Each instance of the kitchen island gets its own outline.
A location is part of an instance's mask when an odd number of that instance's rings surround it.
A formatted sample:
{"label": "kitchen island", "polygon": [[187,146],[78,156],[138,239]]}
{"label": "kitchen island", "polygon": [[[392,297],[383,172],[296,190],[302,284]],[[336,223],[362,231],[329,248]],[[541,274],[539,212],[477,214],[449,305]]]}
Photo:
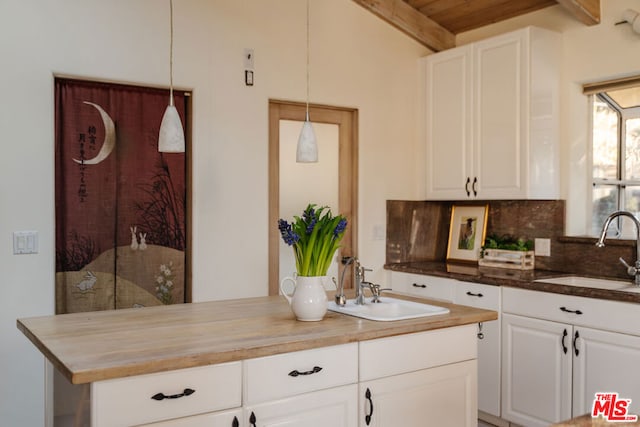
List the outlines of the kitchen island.
{"label": "kitchen island", "polygon": [[[281,420],[288,410],[281,410],[284,401],[313,395],[314,402],[339,398],[340,393],[346,393],[338,411],[339,425],[386,425],[379,408],[394,405],[391,398],[385,401],[385,396],[399,395],[401,386],[416,388],[415,381],[441,384],[436,391],[443,395],[441,385],[451,378],[451,393],[466,393],[455,398],[465,406],[463,425],[475,420],[476,396],[476,335],[478,323],[496,319],[496,312],[434,301],[425,302],[449,308],[449,314],[391,322],[374,322],[330,312],[319,322],[297,322],[286,301],[276,296],[223,301],[18,319],[17,326],[56,368],[73,384],[91,383],[91,425],[138,425],[165,420],[175,420],[200,414],[225,415],[224,421],[214,425],[269,425],[255,420],[257,408],[262,408],[263,417]],[[176,385],[177,392],[158,393],[159,399],[148,394],[137,404],[135,397],[116,398],[123,392],[167,386],[156,378],[167,377],[172,382],[210,378],[192,393],[188,386]],[[177,408],[176,402],[193,401],[209,393],[202,387],[211,387],[212,382],[227,400],[212,406],[209,397],[205,407]],[[268,375],[279,370],[283,363],[289,373],[286,378],[308,379],[312,382],[297,388]],[[168,405],[168,409],[147,409],[145,405],[155,405],[157,400]],[[372,387],[378,387],[376,395],[381,398],[373,412]],[[193,424],[176,423],[159,425],[198,425],[203,421],[196,419]],[[316,413],[318,408],[309,408],[307,412]]]}

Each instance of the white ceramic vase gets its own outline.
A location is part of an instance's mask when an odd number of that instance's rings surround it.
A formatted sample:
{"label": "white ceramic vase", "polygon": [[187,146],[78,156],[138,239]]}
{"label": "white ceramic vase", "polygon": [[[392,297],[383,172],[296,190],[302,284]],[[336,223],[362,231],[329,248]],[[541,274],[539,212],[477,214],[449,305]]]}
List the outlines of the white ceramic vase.
{"label": "white ceramic vase", "polygon": [[[322,282],[327,279],[327,276],[297,276],[296,278],[286,277],[280,282],[280,290],[289,303],[294,314],[299,321],[317,321],[322,320],[327,311],[327,305],[328,301],[325,289]],[[290,295],[284,288],[287,283],[293,284],[293,291]]]}

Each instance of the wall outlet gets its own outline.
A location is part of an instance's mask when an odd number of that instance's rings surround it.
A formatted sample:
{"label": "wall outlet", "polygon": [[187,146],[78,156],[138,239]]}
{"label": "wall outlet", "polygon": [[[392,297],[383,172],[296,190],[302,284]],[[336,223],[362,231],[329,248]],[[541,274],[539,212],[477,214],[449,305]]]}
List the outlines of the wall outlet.
{"label": "wall outlet", "polygon": [[550,256],[550,239],[546,238],[535,238],[534,243],[534,254],[537,256]]}

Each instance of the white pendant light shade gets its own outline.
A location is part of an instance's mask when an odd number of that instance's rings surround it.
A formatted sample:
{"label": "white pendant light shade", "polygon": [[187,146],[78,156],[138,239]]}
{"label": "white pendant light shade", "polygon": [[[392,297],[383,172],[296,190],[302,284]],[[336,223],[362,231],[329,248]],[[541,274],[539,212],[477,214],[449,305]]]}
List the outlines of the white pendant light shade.
{"label": "white pendant light shade", "polygon": [[185,152],[185,138],[181,120],[178,112],[174,104],[173,89],[173,1],[169,0],[170,10],[170,41],[169,60],[170,82],[170,91],[169,104],[163,116],[159,132],[158,149],[159,152],[165,152],[174,153]]}
{"label": "white pendant light shade", "polygon": [[171,98],[170,104],[165,111],[162,120],[159,133],[158,151],[163,152],[168,152],[172,153],[183,152],[185,151],[185,139],[181,120],[178,112],[173,102],[173,98]]}
{"label": "white pendant light shade", "polygon": [[306,119],[304,123],[297,143],[296,162],[301,163],[313,163],[318,161],[318,150],[316,137],[311,123],[307,114]]}

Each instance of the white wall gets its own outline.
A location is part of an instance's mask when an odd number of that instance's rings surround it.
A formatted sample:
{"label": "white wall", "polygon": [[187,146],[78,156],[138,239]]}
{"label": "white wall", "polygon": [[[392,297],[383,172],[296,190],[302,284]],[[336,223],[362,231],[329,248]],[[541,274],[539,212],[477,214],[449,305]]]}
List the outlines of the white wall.
{"label": "white wall", "polygon": [[[43,358],[15,327],[15,318],[54,313],[53,74],[58,74],[113,81],[166,86],[168,78],[168,1],[149,0],[1,0],[0,5],[0,49],[1,67],[0,139],[3,150],[0,160],[0,387],[0,426],[43,426]],[[305,96],[305,2],[300,0],[175,0],[175,51],[174,82],[179,87],[193,89],[193,167],[194,211],[193,272],[195,301],[263,295],[267,293],[267,230],[277,224],[267,224],[267,100],[273,98],[303,101]],[[385,200],[416,198],[416,147],[417,59],[429,51],[349,0],[311,0],[311,102],[359,108],[360,116],[360,228],[359,255],[365,265],[376,269],[371,280],[382,277],[385,241],[373,240],[373,227],[385,224]],[[38,230],[41,247],[37,255],[12,255],[11,233],[15,230]],[[245,88],[242,57],[244,47],[255,48],[255,86]]]}
{"label": "white wall", "polygon": [[617,26],[613,24],[622,20],[622,13],[627,7],[640,12],[640,0],[601,0],[602,17],[600,25],[588,27],[580,23],[560,6],[555,6],[480,29],[458,35],[457,42],[462,44],[530,25],[534,25],[561,32],[563,41],[562,53],[561,106],[561,197],[567,200],[566,221],[566,234],[571,235],[585,235],[589,230],[591,198],[589,182],[591,172],[588,166],[589,139],[588,110],[587,97],[582,94],[583,83],[610,79],[632,74],[640,74],[640,35],[633,33],[631,26],[627,24]]}

